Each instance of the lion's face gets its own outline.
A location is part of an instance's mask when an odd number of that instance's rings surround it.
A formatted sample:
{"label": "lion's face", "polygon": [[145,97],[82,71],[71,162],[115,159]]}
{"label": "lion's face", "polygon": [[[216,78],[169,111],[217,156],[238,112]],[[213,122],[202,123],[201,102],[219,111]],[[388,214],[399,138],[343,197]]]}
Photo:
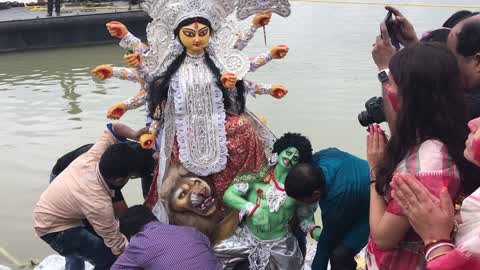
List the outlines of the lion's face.
{"label": "lion's face", "polygon": [[212,192],[208,184],[204,181],[196,177],[180,177],[174,184],[170,194],[169,195],[169,205],[174,212],[192,212],[201,216],[210,216],[216,211],[215,200],[212,196]]}

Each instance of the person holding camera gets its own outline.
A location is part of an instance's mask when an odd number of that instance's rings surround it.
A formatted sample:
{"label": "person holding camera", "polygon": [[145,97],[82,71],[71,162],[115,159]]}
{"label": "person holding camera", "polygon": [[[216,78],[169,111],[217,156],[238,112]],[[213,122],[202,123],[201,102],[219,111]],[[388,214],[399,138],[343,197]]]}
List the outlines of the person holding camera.
{"label": "person holding camera", "polygon": [[[390,141],[379,126],[370,126],[367,138],[367,158],[370,169],[370,237],[367,247],[367,269],[392,270],[396,269],[409,270],[425,269],[425,261],[423,251],[423,243],[418,235],[413,231],[408,219],[391,195],[389,185],[394,175],[405,173],[414,174],[430,192],[437,196],[442,188],[446,187],[452,199],[456,198],[461,188],[461,179],[465,182],[478,172],[463,157],[464,142],[468,134],[464,95],[461,89],[460,72],[455,57],[446,47],[436,43],[415,43],[396,53],[391,44],[385,22],[381,22],[381,36],[377,37],[372,54],[380,72],[378,77],[382,84],[385,114],[391,133]],[[390,61],[389,54],[393,56]]]}

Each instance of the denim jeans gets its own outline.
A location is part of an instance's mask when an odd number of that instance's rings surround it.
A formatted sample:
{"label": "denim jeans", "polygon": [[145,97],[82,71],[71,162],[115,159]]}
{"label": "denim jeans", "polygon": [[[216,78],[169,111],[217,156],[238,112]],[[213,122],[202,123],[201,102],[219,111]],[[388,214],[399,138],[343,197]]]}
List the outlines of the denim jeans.
{"label": "denim jeans", "polygon": [[109,270],[117,258],[105,244],[102,238],[86,229],[82,227],[75,227],[64,231],[52,233],[40,237],[57,252],[61,255],[67,257],[72,256],[77,260],[71,260],[66,263],[66,270],[68,266],[75,270],[84,268],[83,261],[88,261],[93,265],[95,270]]}

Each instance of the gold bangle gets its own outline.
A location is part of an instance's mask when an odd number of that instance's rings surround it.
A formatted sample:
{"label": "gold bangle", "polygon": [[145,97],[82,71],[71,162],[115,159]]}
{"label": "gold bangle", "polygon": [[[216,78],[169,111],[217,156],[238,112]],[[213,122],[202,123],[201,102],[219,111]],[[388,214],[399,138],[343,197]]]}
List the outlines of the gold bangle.
{"label": "gold bangle", "polygon": [[447,251],[436,255],[431,258],[428,259],[427,262],[430,262],[440,257],[445,255],[451,251]]}

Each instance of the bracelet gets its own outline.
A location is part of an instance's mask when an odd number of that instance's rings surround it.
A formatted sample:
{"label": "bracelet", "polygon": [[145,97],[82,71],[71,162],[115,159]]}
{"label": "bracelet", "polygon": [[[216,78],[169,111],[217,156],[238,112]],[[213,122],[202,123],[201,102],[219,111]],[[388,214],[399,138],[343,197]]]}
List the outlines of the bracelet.
{"label": "bracelet", "polygon": [[375,184],[376,184],[376,179],[374,179],[370,181],[370,185]]}
{"label": "bracelet", "polygon": [[255,211],[258,209],[259,205],[257,204],[255,204],[252,210],[248,213],[248,217],[252,217]]}
{"label": "bracelet", "polygon": [[424,245],[424,249],[423,250],[425,255],[431,247],[437,244],[442,243],[450,243],[451,245],[451,241],[448,239],[441,239],[437,240],[434,240]]}
{"label": "bracelet", "polygon": [[433,259],[429,259],[429,255],[435,250],[439,248],[445,246],[449,246],[453,248],[451,249],[455,249],[455,245],[454,245],[450,243],[441,243],[434,246],[428,250],[425,256],[425,259],[428,263],[431,260],[438,257],[436,256],[435,255]]}
{"label": "bracelet", "polygon": [[440,257],[445,255],[451,251],[447,251],[436,255],[428,260],[426,261],[429,262],[430,262]]}
{"label": "bracelet", "polygon": [[317,225],[315,226],[314,226],[310,229],[309,233],[312,238],[314,238],[313,235],[314,230],[318,228],[322,229],[321,228],[321,227]]}

